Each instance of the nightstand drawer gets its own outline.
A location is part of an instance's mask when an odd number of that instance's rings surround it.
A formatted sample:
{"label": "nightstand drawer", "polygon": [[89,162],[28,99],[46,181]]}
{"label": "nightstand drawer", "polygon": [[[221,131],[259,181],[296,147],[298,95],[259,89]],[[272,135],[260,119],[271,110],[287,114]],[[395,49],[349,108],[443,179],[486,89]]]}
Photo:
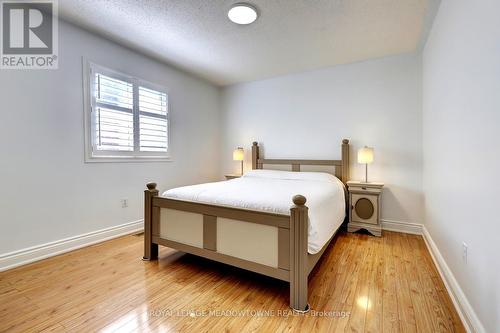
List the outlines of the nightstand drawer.
{"label": "nightstand drawer", "polygon": [[352,193],[367,194],[379,194],[381,193],[381,189],[367,187],[363,187],[359,186],[361,187],[349,187],[349,191]]}
{"label": "nightstand drawer", "polygon": [[376,225],[378,224],[378,206],[378,195],[370,195],[365,192],[363,194],[351,193],[351,222],[357,222]]}

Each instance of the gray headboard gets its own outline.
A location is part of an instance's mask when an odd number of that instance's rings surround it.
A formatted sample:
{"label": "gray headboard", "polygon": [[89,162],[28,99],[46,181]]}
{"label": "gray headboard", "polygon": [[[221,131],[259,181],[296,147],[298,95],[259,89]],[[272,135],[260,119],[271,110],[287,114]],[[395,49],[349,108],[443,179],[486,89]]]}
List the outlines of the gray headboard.
{"label": "gray headboard", "polygon": [[349,139],[343,139],[341,146],[341,160],[313,160],[291,159],[266,159],[261,156],[260,148],[257,142],[253,142],[252,149],[252,169],[264,169],[264,165],[290,165],[292,171],[301,171],[301,166],[332,166],[335,168],[334,175],[338,178],[345,184],[349,179]]}

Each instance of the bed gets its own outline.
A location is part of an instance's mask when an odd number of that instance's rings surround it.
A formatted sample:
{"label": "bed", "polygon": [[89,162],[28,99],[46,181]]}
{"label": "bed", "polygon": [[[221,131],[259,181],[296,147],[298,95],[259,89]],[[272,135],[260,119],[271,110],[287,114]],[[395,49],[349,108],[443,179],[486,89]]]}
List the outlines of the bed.
{"label": "bed", "polygon": [[[239,178],[226,181],[181,187],[168,190],[160,196],[155,183],[148,183],[145,193],[144,236],[144,260],[156,260],[158,255],[158,244],[290,282],[290,307],[297,311],[308,311],[308,277],[346,216],[345,185],[349,177],[349,140],[343,139],[341,147],[341,160],[264,159],[261,155],[259,146],[255,141],[252,146],[252,170]],[[289,171],[279,171],[275,169],[288,167]]]}

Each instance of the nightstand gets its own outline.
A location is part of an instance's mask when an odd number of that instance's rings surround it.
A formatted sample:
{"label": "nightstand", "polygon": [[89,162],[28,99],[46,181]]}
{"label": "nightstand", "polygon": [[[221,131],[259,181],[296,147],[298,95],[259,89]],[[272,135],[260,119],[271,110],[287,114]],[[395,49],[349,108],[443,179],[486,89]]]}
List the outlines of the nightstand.
{"label": "nightstand", "polygon": [[347,183],[349,195],[349,215],[348,232],[355,232],[361,229],[365,229],[373,235],[381,237],[380,209],[381,203],[380,197],[384,183],[370,182],[368,183],[356,181],[348,181]]}
{"label": "nightstand", "polygon": [[226,180],[234,179],[236,178],[240,178],[241,176],[241,174],[226,174],[225,176]]}

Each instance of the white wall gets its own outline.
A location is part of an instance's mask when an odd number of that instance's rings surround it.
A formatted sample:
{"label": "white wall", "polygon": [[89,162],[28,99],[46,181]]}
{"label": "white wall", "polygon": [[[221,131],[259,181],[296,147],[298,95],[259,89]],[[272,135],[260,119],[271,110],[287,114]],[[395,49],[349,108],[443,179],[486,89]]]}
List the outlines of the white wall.
{"label": "white wall", "polygon": [[351,160],[351,179],[363,179],[365,166],[357,164],[356,155],[357,149],[364,145],[374,146],[375,150],[375,162],[369,166],[369,180],[386,182],[386,187],[383,194],[382,219],[422,224],[421,155],[421,61],[418,55],[404,55],[341,66],[226,87],[222,93],[222,103],[224,131],[222,165],[224,172],[238,172],[238,162],[232,161],[231,150],[240,145],[246,149],[246,169],[251,168],[250,144],[255,140],[263,144],[265,158],[292,158],[335,159],[340,158],[341,138],[350,138],[352,143]]}
{"label": "white wall", "polygon": [[[500,10],[500,2],[496,0],[469,1],[463,0],[443,0],[436,18],[423,55],[423,114],[424,160],[423,175],[426,213],[425,222],[426,227],[485,328],[489,332],[500,332],[500,262],[499,258],[500,248],[499,197],[500,179],[498,175],[500,170],[500,21],[498,17]],[[468,244],[468,263],[462,261],[462,241]]]}
{"label": "white wall", "polygon": [[[143,214],[143,192],[146,181],[157,181],[161,190],[178,185],[209,181],[218,177],[219,165],[214,156],[219,156],[219,88],[105,40],[66,23],[60,22],[60,39],[59,70],[40,70],[36,71],[0,70],[0,99],[1,103],[0,142],[0,254],[141,219]],[[171,137],[173,162],[153,163],[84,163],[82,55],[100,64],[169,87],[172,115]],[[129,207],[122,210],[120,201],[123,197],[129,199]]]}

